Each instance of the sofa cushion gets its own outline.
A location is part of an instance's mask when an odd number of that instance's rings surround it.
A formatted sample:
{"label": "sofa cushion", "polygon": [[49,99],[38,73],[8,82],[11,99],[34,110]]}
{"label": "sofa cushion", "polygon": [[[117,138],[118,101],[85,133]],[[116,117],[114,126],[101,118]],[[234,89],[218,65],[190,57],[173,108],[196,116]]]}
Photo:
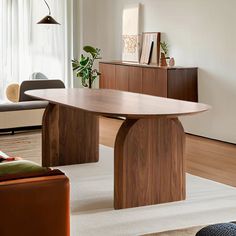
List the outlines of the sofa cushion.
{"label": "sofa cushion", "polygon": [[0,163],[0,176],[2,176],[8,174],[14,174],[27,173],[40,172],[44,172],[48,171],[48,168],[44,168],[38,165],[33,162],[25,160],[18,160],[20,161],[16,161],[6,162]]}
{"label": "sofa cushion", "polygon": [[0,104],[0,112],[16,111],[27,110],[39,109],[43,109],[47,107],[48,103],[47,101],[30,101],[28,102],[24,102],[12,103],[8,103]]}
{"label": "sofa cushion", "polygon": [[25,160],[20,160],[16,161],[6,162],[0,163],[0,181],[12,180],[25,178],[38,177],[44,176],[59,175],[63,174],[62,172],[58,170],[53,170],[49,168],[43,167],[42,167],[33,162]]}

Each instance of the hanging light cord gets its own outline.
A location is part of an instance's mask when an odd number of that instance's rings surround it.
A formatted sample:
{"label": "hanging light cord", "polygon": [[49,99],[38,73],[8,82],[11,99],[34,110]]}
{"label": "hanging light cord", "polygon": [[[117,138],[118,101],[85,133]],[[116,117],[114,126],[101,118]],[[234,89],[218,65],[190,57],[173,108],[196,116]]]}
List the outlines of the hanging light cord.
{"label": "hanging light cord", "polygon": [[44,0],[44,1],[47,6],[49,11],[49,15],[51,15],[51,11],[49,5],[46,1],[47,0]]}

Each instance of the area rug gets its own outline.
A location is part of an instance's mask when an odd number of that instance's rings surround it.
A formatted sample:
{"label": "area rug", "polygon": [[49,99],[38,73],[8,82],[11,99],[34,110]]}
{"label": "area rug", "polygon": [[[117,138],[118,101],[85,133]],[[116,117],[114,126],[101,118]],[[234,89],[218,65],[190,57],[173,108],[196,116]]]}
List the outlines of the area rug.
{"label": "area rug", "polygon": [[203,227],[204,226],[192,227],[184,229],[169,231],[162,232],[160,233],[148,234],[148,235],[146,234],[145,236],[195,236],[197,232],[201,230]]}
{"label": "area rug", "polygon": [[113,210],[113,163],[113,149],[104,146],[100,146],[100,161],[97,163],[60,167],[60,169],[66,173],[70,179],[71,185],[71,236],[79,236],[132,235],[142,235],[205,225],[222,222],[228,222],[236,219],[236,189],[222,184],[190,175],[187,175],[187,197],[186,201],[177,202],[122,210]]}

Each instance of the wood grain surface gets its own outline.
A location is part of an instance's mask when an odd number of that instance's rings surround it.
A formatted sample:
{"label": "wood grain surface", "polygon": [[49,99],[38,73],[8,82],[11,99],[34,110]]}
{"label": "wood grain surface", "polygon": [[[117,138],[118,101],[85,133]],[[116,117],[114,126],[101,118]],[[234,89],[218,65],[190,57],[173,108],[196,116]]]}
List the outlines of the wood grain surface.
{"label": "wood grain surface", "polygon": [[97,162],[99,159],[99,124],[98,117],[89,112],[83,111],[79,109],[70,108],[63,106],[59,105],[49,104],[45,111],[43,119],[42,140],[42,165],[47,167],[54,166],[88,163],[93,162]]}
{"label": "wood grain surface", "polygon": [[170,98],[178,99],[182,100],[193,101],[193,102],[198,101],[198,83],[197,79],[193,79],[198,77],[198,72],[197,68],[191,70],[183,68],[184,69],[178,70],[176,69],[168,70],[168,86],[167,97]]}
{"label": "wood grain surface", "polygon": [[129,91],[131,92],[138,93],[142,93],[142,68],[136,67],[134,67],[130,66],[128,72],[129,70]]}
{"label": "wood grain surface", "polygon": [[[109,62],[100,62],[99,65],[100,70],[102,71],[100,79],[100,88],[105,89],[114,89],[139,93],[165,97],[187,101],[198,102],[198,68],[194,67],[166,67],[154,65],[147,65],[135,63],[126,63],[119,61],[111,61]],[[111,87],[110,84],[115,84],[115,86]],[[129,86],[126,85],[128,81]]]}
{"label": "wood grain surface", "polygon": [[152,119],[142,119],[138,120],[132,119],[127,119],[120,128],[117,135],[115,145],[115,166],[114,205],[115,209],[121,209],[168,202],[185,200],[185,176],[184,153],[185,134],[182,126],[178,119],[156,118]]}
{"label": "wood grain surface", "polygon": [[129,89],[129,69],[125,67],[121,66],[116,66],[115,72],[116,74],[116,88],[117,90],[128,91]]}
{"label": "wood grain surface", "polygon": [[205,111],[210,108],[208,105],[178,100],[170,99],[159,97],[135,93],[104,89],[85,89],[55,89],[39,90],[27,91],[26,94],[33,97],[49,101],[50,103],[59,104],[69,107],[77,108],[94,113],[98,115],[117,116],[121,116],[131,118],[138,118],[156,116],[156,117],[163,116],[174,117],[193,114]]}
{"label": "wood grain surface", "polygon": [[163,97],[167,97],[167,70],[161,69],[162,68],[157,69],[149,68],[143,68],[142,73],[142,93],[151,95]]}
{"label": "wood grain surface", "polygon": [[102,81],[100,78],[99,83],[100,87],[103,87],[109,89],[115,89],[116,87],[115,68],[116,69],[115,65],[112,66],[112,64],[108,69],[106,65],[100,65],[99,69],[101,74],[102,74],[104,79]]}

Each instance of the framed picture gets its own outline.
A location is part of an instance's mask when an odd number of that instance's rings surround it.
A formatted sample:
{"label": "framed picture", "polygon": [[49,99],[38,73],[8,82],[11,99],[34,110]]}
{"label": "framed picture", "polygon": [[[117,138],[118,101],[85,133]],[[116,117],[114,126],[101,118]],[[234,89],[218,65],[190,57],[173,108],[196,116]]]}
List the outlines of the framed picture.
{"label": "framed picture", "polygon": [[123,47],[122,54],[122,60],[128,62],[139,62],[140,54],[140,44],[141,38],[140,29],[140,4],[132,4],[127,6],[126,6],[123,11],[123,19],[122,40]]}
{"label": "framed picture", "polygon": [[159,32],[144,32],[142,36],[142,51],[140,61],[141,64],[148,64],[155,65],[159,65],[160,57],[160,51],[161,33]]}

